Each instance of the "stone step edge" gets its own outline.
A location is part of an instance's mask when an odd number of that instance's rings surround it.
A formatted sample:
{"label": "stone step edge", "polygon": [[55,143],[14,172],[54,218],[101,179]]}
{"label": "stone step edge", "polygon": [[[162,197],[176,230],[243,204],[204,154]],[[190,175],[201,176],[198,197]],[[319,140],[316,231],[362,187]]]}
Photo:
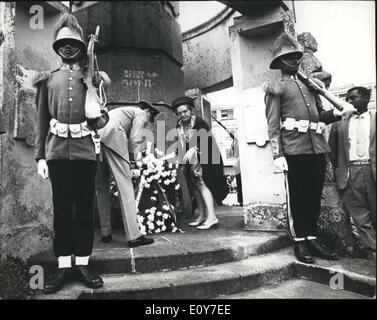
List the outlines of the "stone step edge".
{"label": "stone step edge", "polygon": [[95,290],[86,288],[80,284],[71,284],[54,295],[45,295],[39,294],[35,299],[161,299],[203,299],[255,289],[265,285],[277,283],[294,277],[294,271],[295,258],[292,254],[290,249],[284,249],[273,253],[250,257],[246,259],[210,266],[200,267],[193,269],[189,269],[169,271],[162,271],[158,273],[122,274],[103,275],[105,287]]}
{"label": "stone step edge", "polygon": [[[228,245],[222,248],[218,248],[214,250],[200,251],[189,251],[180,253],[168,254],[157,256],[139,255],[135,256],[134,261],[130,256],[111,259],[112,258],[93,256],[91,262],[94,270],[102,274],[114,274],[133,273],[134,271],[142,273],[147,273],[176,270],[182,270],[225,263],[247,259],[249,257],[257,256],[263,254],[271,253],[289,246],[290,242],[289,236],[285,234],[279,234],[275,238],[269,239],[263,243],[240,245]],[[46,271],[51,271],[53,263],[55,267],[56,261],[42,261],[34,260],[33,263],[41,264],[46,266]],[[185,255],[184,264],[183,262],[178,265],[173,266],[176,262],[175,257]],[[159,267],[152,270],[148,265],[147,260],[152,261],[160,260],[152,265],[158,265]],[[212,263],[208,263],[208,255],[212,256]]]}
{"label": "stone step edge", "polygon": [[333,267],[323,266],[312,264],[307,264],[297,261],[296,260],[295,267],[296,276],[302,279],[311,281],[330,286],[336,290],[344,290],[372,298],[376,296],[376,278],[360,274],[344,269],[340,269],[335,266]]}

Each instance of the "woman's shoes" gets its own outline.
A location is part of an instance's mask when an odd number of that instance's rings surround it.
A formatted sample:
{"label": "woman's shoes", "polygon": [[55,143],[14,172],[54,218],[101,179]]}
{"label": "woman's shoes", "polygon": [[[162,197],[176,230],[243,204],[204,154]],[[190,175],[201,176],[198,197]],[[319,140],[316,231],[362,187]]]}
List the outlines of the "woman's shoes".
{"label": "woman's shoes", "polygon": [[217,226],[219,222],[219,221],[217,218],[211,222],[208,223],[206,222],[203,224],[199,226],[197,226],[197,229],[203,230],[207,230],[213,227],[217,227]]}
{"label": "woman's shoes", "polygon": [[188,224],[191,226],[198,226],[204,222],[205,220],[206,222],[206,218],[204,217],[200,219],[198,219]]}

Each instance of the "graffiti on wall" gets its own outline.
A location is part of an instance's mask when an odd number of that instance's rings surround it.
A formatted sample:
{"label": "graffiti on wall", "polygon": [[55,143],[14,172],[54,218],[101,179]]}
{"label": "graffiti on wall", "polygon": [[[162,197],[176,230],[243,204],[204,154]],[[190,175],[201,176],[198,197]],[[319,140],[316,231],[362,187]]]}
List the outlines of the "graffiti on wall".
{"label": "graffiti on wall", "polygon": [[140,70],[125,70],[123,73],[122,85],[129,87],[140,87],[151,88],[158,77],[159,75],[155,72],[151,72]]}

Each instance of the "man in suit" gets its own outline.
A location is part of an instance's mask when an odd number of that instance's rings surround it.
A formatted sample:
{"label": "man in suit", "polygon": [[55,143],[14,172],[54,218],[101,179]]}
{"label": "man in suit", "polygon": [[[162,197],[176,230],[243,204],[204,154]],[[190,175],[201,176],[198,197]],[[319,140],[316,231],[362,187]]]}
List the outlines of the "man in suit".
{"label": "man in suit", "polygon": [[303,53],[297,40],[284,33],[275,42],[273,48],[274,57],[270,65],[270,69],[280,69],[283,78],[268,82],[264,85],[267,123],[269,136],[275,165],[287,174],[290,196],[290,206],[293,219],[293,226],[291,233],[294,240],[294,252],[298,260],[307,263],[314,263],[313,256],[336,261],[337,255],[329,251],[316,240],[317,234],[317,222],[320,212],[321,200],[326,164],[325,155],[330,149],[323,135],[324,125],[340,120],[343,113],[355,110],[352,105],[346,104],[342,113],[336,109],[325,111],[318,94],[304,82],[297,77],[297,73]]}
{"label": "man in suit", "polygon": [[329,141],[332,151],[331,159],[335,170],[337,184],[340,191],[345,211],[351,215],[358,229],[361,241],[367,249],[368,257],[375,259],[376,255],[376,234],[375,230],[376,226],[376,135],[375,130],[376,124],[375,111],[368,110],[368,104],[370,97],[370,91],[364,87],[353,87],[347,91],[346,100],[352,104],[357,109],[356,113],[347,115],[339,122],[333,125],[330,134]]}
{"label": "man in suit", "polygon": [[160,112],[147,101],[139,101],[138,107],[119,107],[108,112],[109,118],[109,122],[103,129],[101,133],[101,148],[105,162],[100,163],[97,178],[97,195],[102,237],[102,241],[106,243],[112,240],[110,197],[109,173],[112,172],[118,188],[120,204],[125,231],[129,247],[134,247],[151,244],[154,241],[141,235],[137,222],[137,211],[134,191],[131,178],[130,159],[130,154],[136,156],[142,149],[145,139],[143,136],[143,130],[148,122],[154,123],[154,117]]}

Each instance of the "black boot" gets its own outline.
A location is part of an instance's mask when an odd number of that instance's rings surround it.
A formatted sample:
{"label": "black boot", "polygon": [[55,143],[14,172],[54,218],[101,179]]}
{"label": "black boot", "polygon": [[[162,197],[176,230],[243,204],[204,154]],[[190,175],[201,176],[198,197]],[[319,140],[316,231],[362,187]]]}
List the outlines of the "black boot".
{"label": "black boot", "polygon": [[49,294],[51,294],[57,292],[62,289],[63,285],[71,281],[72,279],[72,269],[70,268],[59,268],[54,276],[47,280],[44,286],[44,293]]}
{"label": "black boot", "polygon": [[108,243],[112,241],[112,235],[110,234],[106,236],[102,236],[102,239],[101,239],[103,243]]}
{"label": "black boot", "polygon": [[309,250],[309,251],[312,255],[323,259],[330,260],[337,260],[339,259],[337,254],[329,251],[329,250],[325,248],[321,245],[314,239],[312,240],[306,240],[307,246]]}
{"label": "black boot", "polygon": [[307,264],[314,263],[314,260],[312,256],[307,249],[305,241],[295,241],[294,244],[294,253],[297,259],[298,260],[304,263],[309,263]]}
{"label": "black boot", "polygon": [[76,276],[78,281],[79,281],[89,288],[93,289],[97,289],[102,287],[103,285],[103,279],[98,275],[92,272],[87,265],[77,265],[76,268]]}
{"label": "black boot", "polygon": [[133,240],[128,241],[128,246],[131,247],[135,247],[139,246],[148,245],[154,243],[154,240],[150,238],[147,238],[143,236],[141,236]]}

